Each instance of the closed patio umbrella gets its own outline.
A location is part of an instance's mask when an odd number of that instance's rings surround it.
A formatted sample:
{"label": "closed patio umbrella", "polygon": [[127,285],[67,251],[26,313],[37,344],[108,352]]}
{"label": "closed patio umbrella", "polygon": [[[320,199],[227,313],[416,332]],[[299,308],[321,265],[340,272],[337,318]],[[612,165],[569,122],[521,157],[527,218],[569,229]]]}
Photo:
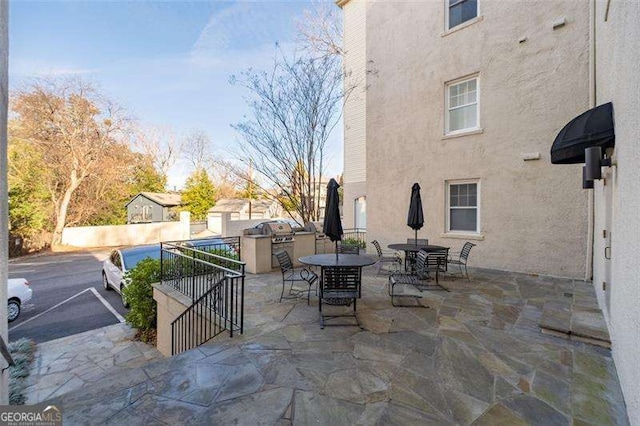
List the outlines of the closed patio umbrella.
{"label": "closed patio umbrella", "polygon": [[418,230],[422,228],[424,224],[424,220],[421,197],[420,192],[420,187],[418,183],[414,183],[412,187],[411,194],[410,205],[408,214],[407,225],[412,228],[415,232],[415,241],[417,245],[417,234]]}
{"label": "closed patio umbrella", "polygon": [[327,194],[323,227],[323,233],[330,238],[330,240],[336,243],[336,257],[338,252],[337,245],[337,241],[341,240],[343,232],[339,209],[339,196],[338,191],[339,185],[332,177],[327,186]]}

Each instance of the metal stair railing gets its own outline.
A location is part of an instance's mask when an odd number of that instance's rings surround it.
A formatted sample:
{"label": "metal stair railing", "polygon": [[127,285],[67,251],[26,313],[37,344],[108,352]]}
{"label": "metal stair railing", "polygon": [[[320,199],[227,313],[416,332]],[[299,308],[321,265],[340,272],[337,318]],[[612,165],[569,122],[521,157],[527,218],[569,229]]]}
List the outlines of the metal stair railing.
{"label": "metal stair railing", "polygon": [[243,334],[244,292],[244,274],[235,276],[227,275],[221,280],[216,283],[171,323],[172,337],[171,347],[173,355],[198,347],[229,329],[230,337],[233,337],[235,330]]}
{"label": "metal stair railing", "polygon": [[244,289],[245,263],[240,261],[202,250],[172,243],[163,243],[161,247],[161,278],[163,283],[192,298],[192,304],[171,323],[172,337],[172,355],[194,348],[210,340],[227,329],[233,338],[234,332],[243,333],[244,313]]}

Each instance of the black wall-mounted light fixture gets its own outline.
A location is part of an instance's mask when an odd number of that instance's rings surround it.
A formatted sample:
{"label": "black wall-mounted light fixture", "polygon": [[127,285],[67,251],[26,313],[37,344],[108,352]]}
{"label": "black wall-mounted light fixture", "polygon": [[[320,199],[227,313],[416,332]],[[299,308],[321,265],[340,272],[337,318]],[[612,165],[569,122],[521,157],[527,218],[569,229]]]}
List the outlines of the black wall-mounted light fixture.
{"label": "black wall-mounted light fixture", "polygon": [[602,152],[602,148],[599,146],[593,146],[585,149],[585,165],[584,180],[587,181],[599,180],[602,179],[601,167],[608,166],[612,165],[610,158],[603,158]]}

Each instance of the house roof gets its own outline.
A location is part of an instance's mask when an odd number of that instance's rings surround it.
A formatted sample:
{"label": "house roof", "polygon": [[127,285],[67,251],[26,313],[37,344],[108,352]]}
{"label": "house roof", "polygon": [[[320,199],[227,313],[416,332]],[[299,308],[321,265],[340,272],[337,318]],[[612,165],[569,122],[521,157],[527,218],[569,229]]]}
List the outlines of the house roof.
{"label": "house roof", "polygon": [[161,193],[145,192],[141,192],[132,198],[125,206],[125,207],[129,205],[135,198],[141,195],[150,200],[155,202],[160,205],[164,207],[170,207],[177,206],[181,205],[181,195],[176,193]]}
{"label": "house roof", "polygon": [[[216,213],[227,213],[238,212],[246,208],[248,209],[249,199],[221,199],[216,202],[216,205],[209,210],[209,212]],[[262,200],[252,200],[251,208],[253,213],[262,213],[268,210],[275,202],[271,200],[260,199]]]}

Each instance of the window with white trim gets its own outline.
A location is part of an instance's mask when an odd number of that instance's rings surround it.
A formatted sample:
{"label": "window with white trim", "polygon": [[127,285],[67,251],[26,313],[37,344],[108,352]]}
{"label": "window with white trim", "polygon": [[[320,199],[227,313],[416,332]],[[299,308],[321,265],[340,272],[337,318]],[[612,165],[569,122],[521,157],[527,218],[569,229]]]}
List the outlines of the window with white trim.
{"label": "window with white trim", "polygon": [[445,0],[447,7],[447,29],[451,29],[478,16],[478,0]]}
{"label": "window with white trim", "polygon": [[478,76],[472,78],[447,84],[446,89],[446,99],[447,103],[446,120],[446,134],[459,133],[479,129],[479,106],[478,99],[479,85]]}
{"label": "window with white trim", "polygon": [[151,205],[146,205],[142,207],[142,220],[145,221],[152,221],[153,219],[153,206]]}
{"label": "window with white trim", "polygon": [[463,181],[447,182],[447,232],[480,233],[480,224],[479,181],[470,181]]}

